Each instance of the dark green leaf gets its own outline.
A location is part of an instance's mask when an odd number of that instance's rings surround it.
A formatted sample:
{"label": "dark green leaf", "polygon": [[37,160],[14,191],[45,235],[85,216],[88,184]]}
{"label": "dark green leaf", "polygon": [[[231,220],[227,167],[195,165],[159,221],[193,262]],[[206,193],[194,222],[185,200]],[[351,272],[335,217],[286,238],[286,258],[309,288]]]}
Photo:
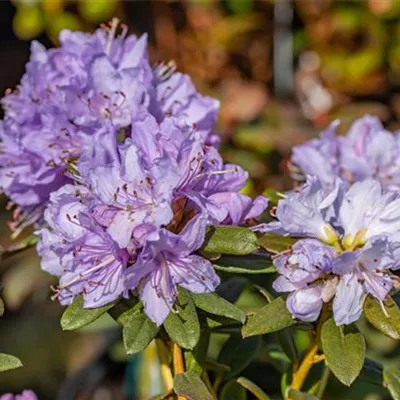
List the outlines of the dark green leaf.
{"label": "dark green leaf", "polygon": [[400,369],[395,367],[390,367],[392,368],[388,368],[384,369],[383,373],[384,385],[389,391],[391,395],[394,400],[400,400]]}
{"label": "dark green leaf", "polygon": [[251,0],[244,0],[246,1],[240,0],[227,0],[227,5],[230,11],[235,14],[246,14],[250,12],[253,8],[253,1]]}
{"label": "dark green leaf", "polygon": [[181,374],[177,374],[174,379],[174,390],[177,395],[186,397],[189,400],[214,400],[213,397],[199,376],[195,373],[190,371]]}
{"label": "dark green leaf", "polygon": [[231,371],[231,367],[227,365],[218,363],[212,360],[206,360],[205,365],[206,369],[209,370],[219,372],[229,372]]}
{"label": "dark green leaf", "polygon": [[363,336],[353,325],[337,327],[332,317],[323,324],[321,332],[321,341],[323,350],[326,356],[326,361],[329,367],[337,378],[345,385],[350,386],[360,373],[364,363],[365,355],[365,341]]}
{"label": "dark green leaf", "polygon": [[290,237],[285,237],[267,233],[266,233],[257,239],[260,246],[269,252],[275,254],[280,253],[286,250],[290,249],[297,240],[297,239]]}
{"label": "dark green leaf", "polygon": [[255,337],[242,339],[238,336],[231,336],[224,345],[219,355],[218,360],[219,363],[227,365],[231,367],[231,371],[227,374],[225,378],[228,379],[238,374],[249,365],[252,360],[257,353],[261,345],[262,339],[259,337]]}
{"label": "dark green leaf", "polygon": [[381,387],[383,382],[383,369],[382,365],[373,360],[366,358],[364,364],[363,368],[360,374],[359,379],[360,381]]}
{"label": "dark green leaf", "polygon": [[200,336],[200,326],[196,310],[196,308],[192,299],[188,292],[182,288],[179,288],[179,295],[175,306],[178,312],[170,312],[170,313],[164,323],[164,326],[170,338],[180,346],[186,349],[193,349],[196,345]]}
{"label": "dark green leaf", "polygon": [[248,228],[232,226],[217,226],[211,228],[206,235],[206,240],[202,250],[212,253],[239,255],[245,255],[250,254],[259,248],[256,234],[249,229]]}
{"label": "dark green leaf", "polygon": [[291,400],[318,400],[318,397],[315,396],[307,393],[296,390],[291,389],[290,391],[289,389],[289,396]]}
{"label": "dark green leaf", "polygon": [[95,308],[83,308],[83,300],[82,296],[78,296],[67,308],[64,312],[61,318],[61,326],[63,330],[75,330],[87,325],[94,321],[114,306],[117,302],[113,302],[101,307]]}
{"label": "dark green leaf", "polygon": [[197,307],[209,313],[233,319],[244,323],[246,317],[245,313],[241,309],[234,305],[230,303],[221,297],[213,293],[205,294],[195,294],[191,294],[191,295],[194,302]]}
{"label": "dark green leaf", "polygon": [[246,378],[245,377],[241,377],[237,379],[237,382],[245,388],[251,393],[259,400],[270,400],[270,397],[260,388],[254,383]]}
{"label": "dark green leaf", "polygon": [[294,366],[298,366],[298,352],[295,341],[293,329],[289,327],[277,332],[279,343],[280,343],[283,350],[288,357],[292,362]]}
{"label": "dark green leaf", "polygon": [[221,283],[217,289],[215,293],[231,303],[235,303],[249,282],[246,278],[242,277],[232,277]]}
{"label": "dark green leaf", "polygon": [[295,322],[291,314],[287,309],[285,300],[281,297],[279,297],[260,309],[254,315],[249,315],[245,324],[242,330],[243,337],[247,337],[256,335],[260,335],[278,331],[294,324]]}
{"label": "dark green leaf", "polygon": [[368,321],[376,328],[386,335],[396,340],[400,340],[400,310],[396,303],[391,298],[383,303],[386,311],[386,316],[379,301],[369,295],[364,302],[364,314]]}
{"label": "dark green leaf", "polygon": [[0,353],[0,372],[11,370],[18,368],[23,366],[22,362],[16,357],[11,355]]}
{"label": "dark green leaf", "polygon": [[263,274],[276,272],[276,267],[273,265],[269,256],[260,256],[251,254],[246,256],[223,256],[219,259],[214,264],[215,269],[230,273],[253,274]]}
{"label": "dark green leaf", "polygon": [[117,321],[123,326],[123,340],[126,351],[129,354],[133,354],[144,350],[154,338],[157,334],[159,329],[142,311],[142,305],[138,302],[134,307],[120,315]]}
{"label": "dark green leaf", "polygon": [[223,387],[220,393],[219,399],[222,400],[246,400],[247,398],[246,392],[244,388],[234,380],[229,380]]}

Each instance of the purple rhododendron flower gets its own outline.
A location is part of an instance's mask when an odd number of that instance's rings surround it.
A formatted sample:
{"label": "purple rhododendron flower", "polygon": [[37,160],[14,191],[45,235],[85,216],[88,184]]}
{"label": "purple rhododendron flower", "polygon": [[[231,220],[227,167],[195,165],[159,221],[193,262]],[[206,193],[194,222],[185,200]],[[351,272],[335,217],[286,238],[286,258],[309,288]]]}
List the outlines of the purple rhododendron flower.
{"label": "purple rhododendron flower", "polygon": [[45,217],[48,227],[42,229],[38,232],[41,238],[38,247],[38,252],[41,257],[41,265],[44,270],[60,278],[60,283],[56,291],[56,296],[62,304],[70,304],[79,293],[83,295],[85,307],[98,307],[117,299],[121,294],[126,293],[125,281],[126,267],[130,256],[126,249],[121,249],[102,226],[97,223],[90,213],[91,196],[85,189],[70,185],[67,185],[51,195],[51,202],[45,213]]}
{"label": "purple rhododendron flower", "polygon": [[201,136],[194,128],[172,117],[160,123],[143,108],[143,113],[132,126],[133,134],[122,143],[116,142],[115,135],[107,136],[106,131],[100,131],[92,138],[108,138],[99,144],[89,139],[81,159],[75,164],[70,176],[75,185],[66,185],[50,195],[50,203],[45,213],[45,219],[48,226],[41,229],[38,251],[42,259],[42,268],[60,278],[56,295],[62,304],[69,304],[77,295],[82,294],[85,307],[99,307],[135,290],[143,301],[146,314],[160,325],[173,307],[179,285],[195,293],[213,292],[220,281],[211,263],[194,253],[204,242],[206,225],[216,223],[243,223],[256,217],[267,207],[267,200],[259,196],[255,201],[237,192],[245,183],[247,175],[240,167],[224,164],[217,150],[203,143]]}
{"label": "purple rhododendron flower", "polygon": [[183,121],[197,131],[203,143],[214,144],[218,142],[213,131],[219,105],[216,100],[203,96],[197,92],[189,77],[163,65],[152,68],[148,60],[146,35],[141,36],[127,35],[127,28],[123,26],[121,34],[117,34],[118,22],[114,19],[109,28],[98,29],[93,35],[65,30],[60,33],[60,47],[47,50],[39,43],[33,41],[30,60],[20,84],[14,92],[10,92],[1,100],[6,113],[0,127],[1,150],[0,159],[0,187],[17,207],[12,228],[19,231],[29,224],[39,220],[51,193],[70,181],[66,174],[67,168],[81,156],[94,140],[99,147],[99,137],[106,142],[112,140],[106,136],[127,136],[135,120],[138,108],[145,108],[159,123],[172,116]]}
{"label": "purple rhododendron flower", "polygon": [[316,321],[322,308],[323,303],[331,300],[334,294],[338,279],[330,275],[332,271],[332,262],[334,258],[335,252],[333,248],[314,239],[304,239],[295,243],[290,251],[277,256],[273,261],[278,271],[281,275],[274,281],[273,288],[279,292],[289,292],[287,303],[288,308],[294,317],[304,321]]}
{"label": "purple rhododendron flower", "polygon": [[30,390],[25,390],[20,394],[14,395],[10,393],[2,395],[0,398],[0,400],[38,400],[38,399],[34,392]]}
{"label": "purple rhododendron flower", "polygon": [[[361,313],[363,301],[368,294],[382,302],[392,289],[394,277],[389,269],[397,269],[399,265],[397,256],[400,243],[400,196],[395,192],[385,192],[378,181],[370,180],[355,183],[349,188],[342,182],[337,181],[333,190],[324,189],[315,177],[308,177],[306,184],[298,191],[292,192],[279,202],[276,214],[278,221],[265,225],[260,225],[258,229],[274,233],[311,238],[302,240],[292,248],[291,252],[278,257],[273,261],[281,275],[273,286],[279,291],[291,292],[288,298],[288,307],[295,317],[308,321],[317,319],[325,297],[324,282],[330,282],[329,290],[333,290],[333,308],[335,321],[338,325],[351,323],[358,319]],[[324,264],[319,258],[323,256],[330,261]]]}
{"label": "purple rhododendron flower", "polygon": [[158,237],[154,240],[148,240],[137,260],[128,270],[128,285],[131,289],[139,287],[140,297],[144,305],[145,312],[157,325],[161,325],[174,305],[177,295],[177,284],[194,293],[206,293],[213,292],[220,283],[220,279],[216,274],[210,261],[192,253],[201,247],[204,241],[207,219],[205,215],[198,215],[188,222],[182,231],[178,235],[165,229],[160,229]]}
{"label": "purple rhododendron flower", "polygon": [[[346,136],[339,136],[334,133],[340,122],[335,120],[321,135],[319,139],[312,140],[293,149],[292,162],[305,175],[312,175],[317,177],[325,187],[332,187],[337,177],[351,184],[369,178],[377,179],[385,189],[400,190],[400,162],[398,158],[400,147],[400,134],[386,131],[377,117],[367,115],[355,121],[350,128]],[[294,172],[294,177],[298,179],[298,173]]]}

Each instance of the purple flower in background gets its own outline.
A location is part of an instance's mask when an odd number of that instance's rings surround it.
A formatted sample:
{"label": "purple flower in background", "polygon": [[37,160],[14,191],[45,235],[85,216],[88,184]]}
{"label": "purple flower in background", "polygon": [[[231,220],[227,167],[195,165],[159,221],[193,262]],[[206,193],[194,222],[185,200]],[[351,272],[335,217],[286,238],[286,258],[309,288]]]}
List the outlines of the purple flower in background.
{"label": "purple flower in background", "polygon": [[34,392],[30,390],[25,390],[20,394],[16,395],[10,394],[12,393],[5,394],[0,397],[0,400],[38,400],[38,399]]}
{"label": "purple flower in background", "polygon": [[[311,140],[304,144],[293,147],[291,160],[294,165],[299,168],[304,176],[316,176],[321,183],[326,187],[332,186],[337,176],[339,176],[338,143],[338,139],[335,135],[335,131],[339,124],[339,121],[335,121],[330,124],[328,128],[320,134],[320,138]],[[295,179],[297,177],[294,173]]]}
{"label": "purple flower in background", "polygon": [[[294,316],[305,321],[314,321],[318,316],[323,303],[332,299],[335,322],[339,325],[348,324],[357,320],[361,314],[363,301],[368,294],[382,302],[392,289],[394,277],[389,269],[397,269],[399,265],[396,255],[400,246],[400,196],[395,192],[384,192],[379,181],[367,180],[356,183],[349,188],[337,181],[334,190],[328,191],[313,177],[308,177],[307,182],[299,191],[290,193],[278,203],[276,214],[278,221],[265,225],[260,225],[259,229],[269,232],[313,239],[301,240],[295,244],[290,252],[278,256],[274,261],[281,276],[273,283],[276,290],[289,293],[287,305]],[[326,281],[328,285],[329,297],[326,292]]]}
{"label": "purple flower in background", "polygon": [[[369,178],[377,179],[385,189],[400,190],[400,162],[398,155],[400,148],[400,134],[386,131],[377,117],[367,115],[354,122],[345,136],[336,135],[335,131],[339,124],[338,120],[334,122],[321,135],[319,139],[312,140],[302,145],[294,147],[292,157],[292,162],[305,175],[312,175],[317,177],[325,187],[332,187],[337,176],[350,184]],[[298,174],[294,172],[294,177],[298,179]]]}
{"label": "purple flower in background", "polygon": [[161,325],[173,307],[177,296],[177,286],[179,285],[188,290],[195,293],[207,293],[215,291],[220,282],[219,278],[216,274],[210,261],[192,253],[201,247],[204,241],[207,218],[203,215],[198,215],[188,222],[182,231],[178,235],[164,229],[160,229],[158,238],[147,242],[137,260],[128,270],[128,285],[130,289],[138,288],[140,297],[144,305],[144,311],[157,325]]}

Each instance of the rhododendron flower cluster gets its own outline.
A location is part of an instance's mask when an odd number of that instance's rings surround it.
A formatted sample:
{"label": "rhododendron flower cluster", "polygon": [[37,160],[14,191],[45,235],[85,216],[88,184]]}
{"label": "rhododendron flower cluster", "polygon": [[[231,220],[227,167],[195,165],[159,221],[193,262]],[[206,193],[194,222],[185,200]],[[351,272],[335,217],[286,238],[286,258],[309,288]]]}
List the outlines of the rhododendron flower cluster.
{"label": "rhododendron flower cluster", "polygon": [[41,241],[38,246],[43,269],[61,278],[56,295],[63,304],[69,304],[78,294],[82,294],[87,307],[97,307],[115,300],[122,295],[128,298],[130,291],[137,291],[144,304],[146,314],[158,324],[162,323],[174,304],[178,284],[195,293],[213,292],[219,283],[219,279],[209,261],[193,254],[204,242],[207,224],[221,224],[236,221],[242,223],[257,216],[266,208],[266,198],[260,197],[253,201],[237,191],[246,183],[247,175],[239,166],[224,165],[216,149],[205,144],[203,137],[191,126],[171,117],[158,124],[155,118],[143,108],[140,118],[131,125],[131,137],[121,143],[117,142],[115,134],[111,131],[99,150],[95,140],[92,147],[74,167],[74,173],[70,175],[75,184],[68,184],[50,195],[50,203],[45,213],[45,220],[48,226],[40,230]]}
{"label": "rhododendron flower cluster", "polygon": [[157,325],[161,324],[174,306],[179,286],[196,293],[213,292],[220,282],[211,262],[194,253],[204,244],[207,225],[226,224],[242,224],[257,217],[267,206],[267,198],[259,197],[254,201],[239,192],[247,180],[247,173],[238,166],[224,163],[217,149],[218,141],[214,131],[218,102],[198,93],[188,77],[175,71],[172,64],[149,66],[145,37],[128,36],[124,27],[120,35],[115,21],[106,29],[100,29],[92,35],[67,31],[60,33],[60,48],[47,50],[37,43],[32,44],[32,56],[19,88],[4,98],[5,118],[1,125],[2,152],[0,159],[0,185],[16,206],[13,228],[18,232],[31,222],[36,222],[39,238],[38,249],[43,269],[60,278],[54,296],[63,304],[69,304],[79,295],[83,296],[85,307],[98,307],[112,302],[121,297],[137,296],[142,300],[145,312]]}
{"label": "rhododendron flower cluster", "polygon": [[118,21],[113,21],[108,29],[99,29],[93,35],[65,30],[60,35],[60,48],[47,50],[37,42],[32,42],[31,57],[21,82],[16,90],[7,94],[1,101],[6,114],[0,125],[1,152],[0,157],[0,187],[15,205],[15,219],[11,228],[19,231],[32,222],[40,220],[51,193],[71,181],[65,173],[70,161],[79,158],[99,131],[106,130],[111,134],[108,125],[113,125],[114,133],[123,136],[128,135],[135,115],[134,111],[140,106],[148,110],[159,123],[170,117],[184,120],[188,125],[195,126],[198,133],[208,145],[217,143],[213,128],[218,108],[218,101],[198,94],[188,76],[174,71],[174,65],[159,65],[152,68],[148,59],[146,34],[140,37],[128,36],[126,27],[118,36]]}
{"label": "rhododendron flower cluster", "polygon": [[400,190],[400,160],[398,156],[400,149],[400,136],[397,132],[393,134],[385,130],[378,118],[366,115],[354,122],[345,136],[336,135],[336,130],[339,125],[339,121],[334,121],[321,135],[319,139],[315,139],[301,145],[294,147],[292,158],[294,178],[302,178],[300,174],[317,176],[325,187],[332,187],[337,177],[350,184],[369,178],[377,179],[386,190]]}
{"label": "rhododendron flower cluster", "polygon": [[279,201],[276,211],[277,221],[258,227],[262,230],[302,238],[288,251],[280,254],[273,261],[281,275],[274,281],[274,288],[280,292],[289,292],[287,304],[293,316],[304,321],[316,321],[324,304],[333,300],[333,314],[337,325],[348,324],[355,321],[360,317],[365,296],[370,295],[383,302],[391,290],[397,278],[391,271],[399,268],[400,228],[400,197],[396,192],[383,190],[382,185],[377,181],[369,179],[353,184],[350,188],[343,182],[337,178],[332,188],[325,188],[316,177],[308,177],[305,185],[298,190],[288,193],[286,197]]}

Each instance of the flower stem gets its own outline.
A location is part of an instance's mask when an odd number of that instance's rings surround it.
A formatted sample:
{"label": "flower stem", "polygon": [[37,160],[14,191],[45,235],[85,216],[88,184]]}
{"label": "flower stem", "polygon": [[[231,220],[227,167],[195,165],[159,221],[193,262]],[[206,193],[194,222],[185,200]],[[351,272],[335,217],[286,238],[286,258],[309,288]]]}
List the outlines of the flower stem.
{"label": "flower stem", "polygon": [[[178,344],[174,343],[172,345],[172,353],[173,363],[174,375],[176,376],[177,374],[184,373],[185,369],[183,357],[182,350]],[[186,400],[186,398],[178,395],[177,400]]]}
{"label": "flower stem", "polygon": [[164,386],[164,388],[167,392],[172,391],[173,387],[173,377],[171,369],[169,365],[169,359],[170,361],[169,353],[167,347],[164,342],[160,339],[155,339],[157,351],[160,362],[160,366],[161,374]]}
{"label": "flower stem", "polygon": [[310,370],[315,363],[315,357],[317,353],[318,349],[318,345],[314,342],[313,342],[297,371],[294,373],[292,383],[290,387],[294,390],[300,390]]}
{"label": "flower stem", "polygon": [[324,392],[328,383],[329,378],[330,374],[330,370],[328,366],[325,366],[324,369],[321,380],[320,381],[316,395],[319,399],[322,399]]}

